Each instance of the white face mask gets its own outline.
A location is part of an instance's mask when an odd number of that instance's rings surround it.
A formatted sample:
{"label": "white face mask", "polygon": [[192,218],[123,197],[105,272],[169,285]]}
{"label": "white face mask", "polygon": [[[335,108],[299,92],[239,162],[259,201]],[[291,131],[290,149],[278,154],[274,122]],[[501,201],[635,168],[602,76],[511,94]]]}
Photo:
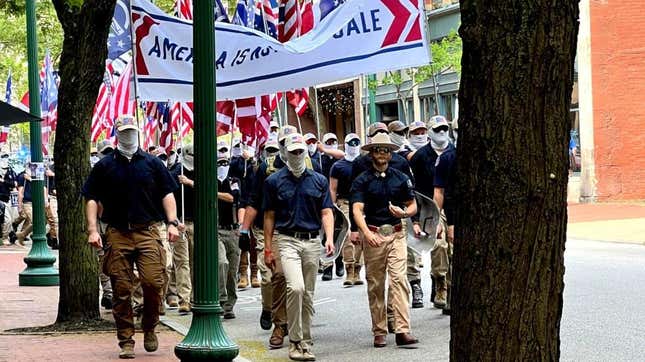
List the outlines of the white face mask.
{"label": "white face mask", "polygon": [[240,157],[242,155],[242,151],[241,147],[237,146],[232,149],[232,156],[235,157]]}
{"label": "white face mask", "polygon": [[305,158],[305,154],[304,152],[298,155],[288,152],[287,153],[287,159],[286,163],[289,170],[297,177],[301,177],[303,173],[304,173],[306,169]]}
{"label": "white face mask", "polygon": [[346,152],[345,159],[346,159],[351,162],[352,161],[356,159],[359,155],[361,146],[352,146],[346,145]]}
{"label": "white face mask", "polygon": [[[100,158],[97,156],[92,156],[91,155],[90,160],[91,167],[95,167],[94,166],[98,161],[99,163]],[[2,160],[1,162],[0,160],[0,166],[1,164]],[[7,167],[2,167],[5,168]]]}
{"label": "white face mask", "polygon": [[411,135],[410,138],[410,144],[417,149],[418,149],[424,146],[428,143],[428,138],[427,134],[424,134],[420,135]]}
{"label": "white face mask", "polygon": [[9,162],[8,158],[0,158],[0,168],[4,169],[8,169],[9,165]]}
{"label": "white face mask", "polygon": [[445,149],[448,145],[449,141],[448,132],[443,130],[439,132],[431,132],[431,136],[430,134],[431,139],[432,147],[440,150]]}
{"label": "white face mask", "polygon": [[308,151],[310,156],[312,156],[316,153],[317,147],[318,146],[314,143],[315,144],[309,144],[307,145]]}
{"label": "white face mask", "polygon": [[217,177],[220,182],[222,182],[227,178],[230,167],[230,165],[225,165],[227,166],[218,166],[217,171]]}
{"label": "white face mask", "polygon": [[177,160],[177,155],[176,153],[172,153],[169,157],[168,161],[168,165],[172,165],[171,166],[175,164]]}
{"label": "white face mask", "polygon": [[281,144],[279,144],[279,155],[283,162],[286,162],[287,160],[287,154],[286,147]]}
{"label": "white face mask", "polygon": [[404,145],[406,143],[406,139],[405,136],[399,135],[395,133],[391,133],[390,136],[390,138],[392,142],[393,143],[400,147]]}
{"label": "white face mask", "polygon": [[117,148],[122,154],[128,158],[131,158],[138,148],[138,135],[136,130],[128,129],[118,133],[118,143]]}

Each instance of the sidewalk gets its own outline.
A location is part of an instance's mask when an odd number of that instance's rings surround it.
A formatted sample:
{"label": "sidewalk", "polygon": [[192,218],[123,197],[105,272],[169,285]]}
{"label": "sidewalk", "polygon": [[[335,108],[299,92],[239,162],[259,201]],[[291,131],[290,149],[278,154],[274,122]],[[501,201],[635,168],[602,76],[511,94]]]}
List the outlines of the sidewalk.
{"label": "sidewalk", "polygon": [[567,234],[568,238],[573,239],[601,241],[638,244],[645,245],[645,203],[636,203],[607,203],[585,204],[569,204],[568,209],[569,218],[568,223]]}
{"label": "sidewalk", "polygon": [[[37,326],[45,326],[54,323],[57,314],[58,294],[58,287],[18,287],[18,275],[25,267],[23,260],[29,250],[13,246],[0,247],[0,362],[9,361],[119,361],[118,356],[119,349],[117,344],[115,332],[93,332],[64,334],[58,333],[46,334],[16,335],[5,331],[9,329]],[[137,342],[135,349],[136,360],[153,362],[178,361],[174,354],[174,346],[183,339],[181,335],[160,324],[157,329],[160,346],[158,351],[151,353],[144,352],[142,340],[144,335],[138,331],[134,338]],[[103,318],[112,320],[111,313],[105,313],[102,309]]]}

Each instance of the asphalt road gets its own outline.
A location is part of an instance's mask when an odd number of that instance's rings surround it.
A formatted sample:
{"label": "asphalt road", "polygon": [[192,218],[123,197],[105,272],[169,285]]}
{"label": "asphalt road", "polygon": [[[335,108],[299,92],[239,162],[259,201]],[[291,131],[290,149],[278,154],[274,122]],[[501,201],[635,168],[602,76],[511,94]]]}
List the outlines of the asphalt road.
{"label": "asphalt road", "polygon": [[[571,240],[567,243],[564,306],[561,328],[561,361],[645,361],[645,246]],[[449,353],[449,318],[427,304],[430,293],[426,293],[426,308],[413,310],[411,314],[413,334],[421,340],[419,348],[414,350],[405,350],[396,348],[393,336],[388,336],[388,347],[380,349],[372,348],[371,326],[365,285],[346,289],[341,287],[342,279],[336,278],[329,282],[317,281],[313,332],[315,340],[314,351],[318,361],[349,361],[353,362],[370,361],[447,361]],[[223,321],[226,331],[241,347],[242,356],[253,361],[276,361],[287,360],[287,349],[271,350],[266,348],[270,331],[262,331],[259,326],[260,302],[259,289],[249,289],[239,292],[240,299],[236,308],[237,319]],[[181,331],[188,328],[191,317],[180,317],[173,311],[168,311],[165,320]],[[429,277],[423,280],[423,291],[429,291]],[[430,263],[426,258],[426,274]]]}

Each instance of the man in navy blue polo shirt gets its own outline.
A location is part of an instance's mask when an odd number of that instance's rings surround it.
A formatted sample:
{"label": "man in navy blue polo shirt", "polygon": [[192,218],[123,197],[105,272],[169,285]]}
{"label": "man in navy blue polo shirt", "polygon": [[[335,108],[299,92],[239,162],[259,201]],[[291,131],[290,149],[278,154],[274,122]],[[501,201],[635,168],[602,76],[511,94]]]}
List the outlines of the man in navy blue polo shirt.
{"label": "man in navy blue polo shirt", "polygon": [[354,222],[361,233],[363,241],[369,304],[372,320],[372,330],[374,337],[374,347],[385,347],[388,330],[385,297],[385,282],[389,279],[388,302],[392,306],[397,345],[402,346],[414,345],[419,341],[410,334],[409,288],[406,276],[407,246],[405,231],[401,220],[416,214],[417,208],[412,181],[403,173],[389,166],[392,155],[399,147],[391,142],[388,134],[380,133],[371,138],[371,142],[362,148],[370,154],[372,161],[372,167],[360,175],[353,183],[351,189]]}
{"label": "man in navy blue polo shirt", "polygon": [[138,147],[138,131],[132,116],[121,116],[115,124],[118,140],[117,151],[99,161],[92,170],[82,189],[82,194],[86,200],[86,213],[88,225],[88,244],[99,249],[104,247],[97,223],[99,204],[102,208],[101,220],[107,223],[103,271],[110,276],[113,289],[113,313],[117,328],[117,337],[121,350],[119,358],[134,358],[134,325],[131,298],[134,287],[133,263],[136,263],[144,296],[144,308],[142,322],[144,333],[144,349],[149,352],[157,350],[158,342],[154,329],[158,323],[163,291],[167,278],[165,271],[166,260],[165,249],[160,242],[159,223],[166,221],[169,242],[178,240],[180,226],[176,214],[176,205],[173,191],[179,187],[159,158],[146,153]]}
{"label": "man in navy blue polo shirt", "polygon": [[[443,314],[450,315],[450,290],[451,286],[452,258],[454,235],[454,228],[456,216],[456,197],[455,193],[456,173],[457,164],[456,159],[457,154],[455,147],[447,147],[437,160],[435,171],[434,184],[434,199],[439,209],[443,211],[445,215],[447,228],[446,232],[447,252],[447,258],[448,270],[446,273],[445,282],[438,286],[437,295],[442,294],[440,297],[445,299],[445,305],[443,308]],[[439,298],[435,297],[435,301]]]}
{"label": "man in navy blue polo shirt", "polygon": [[[444,116],[432,116],[429,121],[430,135],[430,142],[416,151],[411,159],[410,164],[417,180],[416,190],[430,198],[433,198],[435,194],[435,182],[436,168],[440,155],[445,152],[452,150],[454,147],[449,141],[448,133],[449,131],[449,125]],[[431,301],[436,308],[444,308],[446,304],[447,292],[447,286],[446,277],[449,269],[448,258],[448,245],[440,230],[437,235],[439,235],[431,252],[431,275],[433,282],[433,290],[431,294]],[[412,218],[414,224],[413,228],[417,237],[423,237],[421,234],[421,228],[418,222],[418,218]],[[415,288],[420,289],[420,282],[413,284],[413,293]],[[419,304],[423,305],[422,300]]]}
{"label": "man in navy blue polo shirt", "polygon": [[[360,154],[360,139],[358,135],[354,133],[350,133],[345,138],[345,155],[344,159],[340,160],[333,165],[330,172],[330,191],[333,203],[336,203],[344,214],[349,217],[349,206],[352,169],[353,162]],[[355,244],[349,241],[349,235],[342,248],[342,258],[344,263],[346,274],[346,278],[343,285],[349,287],[356,285],[362,285],[363,281],[360,279],[362,248],[362,243]]]}
{"label": "man in navy blue polo shirt", "polygon": [[287,309],[288,333],[290,341],[289,358],[301,361],[315,360],[311,347],[311,322],[313,315],[313,300],[316,276],[321,253],[319,231],[323,226],[326,238],[325,243],[326,254],[331,255],[334,251],[333,237],[334,229],[334,219],[328,181],[325,177],[307,168],[305,162],[307,149],[303,136],[297,133],[287,136],[285,140],[286,167],[267,178],[264,187],[264,225],[265,247],[264,253],[265,263],[271,267],[275,264],[271,249],[274,243],[273,236],[274,229],[278,232],[276,240],[287,285]]}

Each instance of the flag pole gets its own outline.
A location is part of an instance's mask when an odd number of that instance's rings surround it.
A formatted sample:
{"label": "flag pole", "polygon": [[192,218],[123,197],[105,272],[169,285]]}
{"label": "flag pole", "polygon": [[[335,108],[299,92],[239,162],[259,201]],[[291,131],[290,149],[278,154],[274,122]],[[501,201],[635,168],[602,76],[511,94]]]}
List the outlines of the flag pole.
{"label": "flag pole", "polygon": [[135,118],[137,123],[137,127],[140,132],[138,131],[139,145],[141,145],[141,132],[139,116],[139,104],[138,87],[138,83],[136,75],[137,74],[136,61],[136,42],[135,35],[133,31],[132,12],[132,2],[130,1],[128,5],[129,10],[130,30],[131,39],[132,57],[131,61],[132,65],[134,85],[135,103]]}
{"label": "flag pole", "polygon": [[[181,156],[183,160],[184,155],[183,144],[183,111],[182,107],[181,102],[178,102],[179,108],[179,127],[178,134],[179,144],[182,151]],[[181,186],[181,206],[182,224],[185,220],[185,191],[184,184],[180,182]],[[181,176],[184,176],[184,168],[183,163],[181,163],[180,172]],[[172,119],[172,114],[171,117]]]}
{"label": "flag pole", "polygon": [[[317,130],[317,135],[319,142],[322,142],[321,135],[321,130],[319,116],[318,101],[318,97],[317,86],[314,86],[315,106],[315,116],[314,116],[316,124]],[[319,161],[322,171],[322,155],[319,151]]]}

